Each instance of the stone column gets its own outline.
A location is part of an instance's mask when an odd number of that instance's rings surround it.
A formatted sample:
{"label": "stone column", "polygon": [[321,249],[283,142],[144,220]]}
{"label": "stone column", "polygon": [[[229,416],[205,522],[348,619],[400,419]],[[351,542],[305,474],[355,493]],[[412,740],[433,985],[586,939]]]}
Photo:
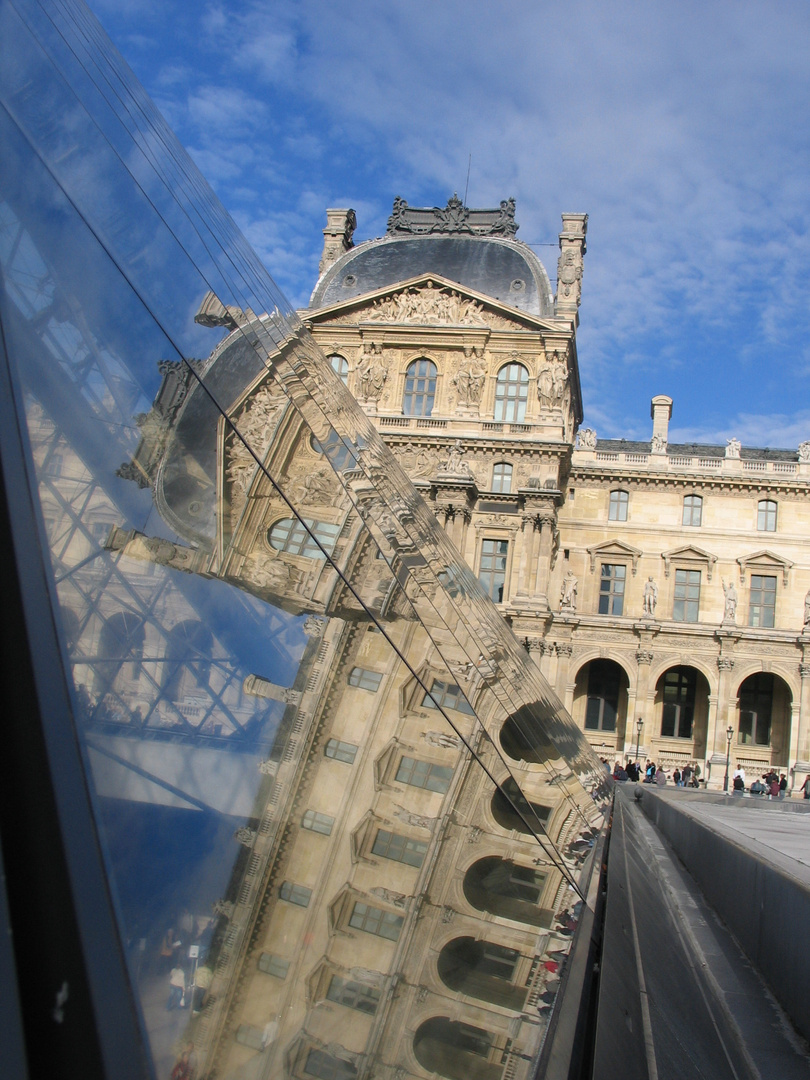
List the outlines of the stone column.
{"label": "stone column", "polygon": [[521,548],[517,592],[518,597],[531,597],[530,585],[535,559],[536,534],[539,527],[539,523],[536,514],[530,512],[522,514],[521,525],[522,541]]}
{"label": "stone column", "polygon": [[637,736],[636,721],[640,717],[644,723],[642,730],[642,735],[647,746],[652,735],[653,711],[648,708],[649,682],[651,665],[654,655],[651,649],[645,648],[642,644],[635,653],[637,664],[637,682],[635,700],[635,715],[627,717],[625,735],[625,756],[634,756]]}
{"label": "stone column", "polygon": [[802,662],[799,668],[801,679],[801,684],[797,735],[795,751],[795,764],[796,770],[806,774],[810,771],[810,663]]}
{"label": "stone column", "polygon": [[534,565],[530,583],[530,594],[535,597],[545,599],[548,606],[548,593],[554,538],[554,531],[556,527],[556,514],[552,511],[543,511],[537,516],[540,529],[539,550]]}
{"label": "stone column", "polygon": [[555,300],[555,313],[559,316],[573,320],[575,325],[579,324],[578,311],[581,299],[581,288],[583,269],[583,258],[586,252],[586,239],[588,218],[588,214],[562,214],[563,229],[559,237],[560,253],[557,270],[557,294]]}
{"label": "stone column", "polygon": [[717,699],[714,722],[714,732],[707,731],[707,762],[712,765],[713,787],[722,787],[726,762],[728,754],[731,769],[734,748],[733,736],[730,748],[727,737],[727,728],[733,725],[729,712],[731,703],[729,699],[728,690],[731,680],[730,673],[735,665],[732,657],[720,655],[717,659],[719,675]]}
{"label": "stone column", "polygon": [[573,648],[571,642],[558,642],[555,646],[555,650],[558,657],[555,688],[557,693],[561,700],[565,701],[567,691],[568,675]]}

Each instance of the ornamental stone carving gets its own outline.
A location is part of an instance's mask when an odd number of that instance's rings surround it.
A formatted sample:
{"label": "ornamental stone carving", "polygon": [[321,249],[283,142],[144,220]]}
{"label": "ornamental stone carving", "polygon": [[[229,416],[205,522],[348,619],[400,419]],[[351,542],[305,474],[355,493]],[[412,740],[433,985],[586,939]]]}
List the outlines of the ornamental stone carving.
{"label": "ornamental stone carving", "polygon": [[558,657],[562,657],[571,658],[573,651],[573,646],[569,643],[556,643],[554,647],[556,653]]}
{"label": "ornamental stone carving", "polygon": [[241,844],[246,847],[251,848],[255,842],[257,834],[256,830],[251,829],[247,827],[241,827],[235,831],[234,838]]}
{"label": "ornamental stone carving", "polygon": [[810,463],[810,441],[803,441],[798,448],[798,454],[799,462],[805,464]]}
{"label": "ornamental stone carving", "polygon": [[432,830],[433,825],[437,819],[412,812],[397,804],[392,816],[397,819],[408,825],[425,829],[429,831]]}
{"label": "ornamental stone carving", "polygon": [[431,280],[421,287],[412,287],[388,297],[375,300],[371,310],[364,316],[371,321],[383,321],[387,323],[447,324],[454,325],[489,326],[489,321],[480,302],[462,297],[457,291],[443,287],[437,288]]}
{"label": "ornamental stone carving", "polygon": [[324,632],[326,625],[326,620],[316,615],[309,615],[305,620],[302,627],[304,634],[309,637],[320,637]]}
{"label": "ornamental stone carving", "polygon": [[576,612],[578,580],[571,570],[569,570],[562,582],[560,598],[560,611]]}
{"label": "ornamental stone carving", "polygon": [[638,649],[635,654],[636,661],[640,665],[650,665],[654,658],[654,653],[650,650]]}
{"label": "ornamental stone carving", "polygon": [[581,257],[576,249],[569,247],[562,252],[558,260],[557,274],[558,284],[558,294],[567,300],[580,304],[581,284],[583,271]]}
{"label": "ornamental stone carving", "polygon": [[[473,347],[468,363],[461,366],[456,374],[452,379],[452,383],[456,387],[458,404],[467,408],[478,407],[481,401],[486,377],[486,368],[482,362],[482,356],[483,350]],[[466,347],[465,354],[469,354]]]}
{"label": "ornamental stone carving", "polygon": [[810,678],[810,663],[801,663],[799,666],[799,671],[801,679]]}
{"label": "ornamental stone carving", "polygon": [[516,201],[512,197],[501,201],[497,209],[472,209],[465,206],[455,192],[444,208],[436,207],[428,208],[410,207],[404,199],[398,196],[394,199],[392,213],[387,222],[387,235],[395,235],[404,233],[414,235],[443,234],[458,234],[514,237],[519,227],[515,222]]}
{"label": "ornamental stone carving", "polygon": [[740,440],[735,437],[727,440],[725,455],[726,459],[740,459],[741,455],[741,445]]}
{"label": "ornamental stone carving", "polygon": [[422,733],[422,737],[427,744],[435,747],[457,749],[461,746],[461,740],[454,734],[442,732],[429,731]]}
{"label": "ornamental stone carving", "polygon": [[369,892],[385,902],[404,910],[408,898],[406,894],[395,892],[384,887],[374,887]]}
{"label": "ornamental stone carving", "polygon": [[736,589],[732,580],[726,585],[725,581],[721,579],[725,598],[725,604],[723,622],[725,624],[732,624],[736,622],[736,612],[738,600]]}
{"label": "ornamental stone carving", "polygon": [[561,409],[565,405],[568,388],[568,366],[564,355],[555,350],[541,368],[537,380],[537,390],[538,398],[542,407],[550,409]]}
{"label": "ornamental stone carving", "polygon": [[806,628],[810,627],[810,589],[805,596],[804,605],[803,627]]}
{"label": "ornamental stone carving", "polygon": [[447,458],[440,462],[437,472],[437,477],[449,477],[475,481],[474,476],[465,457],[466,452],[460,440],[456,440],[450,450]]}
{"label": "ornamental stone carving", "polygon": [[582,428],[578,433],[578,448],[582,450],[596,450],[597,435],[596,430],[589,428]]}
{"label": "ornamental stone carving", "polygon": [[658,595],[658,587],[652,576],[649,576],[647,581],[644,586],[643,595],[643,616],[646,618],[654,618]]}
{"label": "ornamental stone carving", "polygon": [[667,450],[667,438],[662,434],[656,433],[652,435],[651,444],[651,453],[662,455],[666,454]]}
{"label": "ornamental stone carving", "polygon": [[716,662],[719,671],[731,671],[733,668],[735,663],[733,658],[725,656],[719,656]]}
{"label": "ornamental stone carving", "polygon": [[377,403],[381,396],[389,373],[382,359],[382,344],[370,342],[363,344],[360,361],[357,368],[358,382],[358,400]]}

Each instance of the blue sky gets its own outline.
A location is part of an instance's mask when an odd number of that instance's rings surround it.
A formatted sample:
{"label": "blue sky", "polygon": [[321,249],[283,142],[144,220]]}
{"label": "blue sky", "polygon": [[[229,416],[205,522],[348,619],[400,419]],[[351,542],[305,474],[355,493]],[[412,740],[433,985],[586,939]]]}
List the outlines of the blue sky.
{"label": "blue sky", "polygon": [[93,0],[91,7],[292,303],[305,305],[316,279],[326,206],[353,206],[359,219],[355,241],[383,234],[395,194],[415,205],[443,205],[454,191],[464,194],[470,153],[469,206],[491,206],[514,195],[521,239],[535,246],[554,283],[561,211],[590,214],[578,349],[587,423],[603,437],[650,438],[649,398],[663,392],[675,399],[670,438],[720,442],[735,435],[746,445],[793,448],[810,436],[810,144],[808,137],[810,8],[805,2],[629,3],[464,2],[303,2],[148,0]]}

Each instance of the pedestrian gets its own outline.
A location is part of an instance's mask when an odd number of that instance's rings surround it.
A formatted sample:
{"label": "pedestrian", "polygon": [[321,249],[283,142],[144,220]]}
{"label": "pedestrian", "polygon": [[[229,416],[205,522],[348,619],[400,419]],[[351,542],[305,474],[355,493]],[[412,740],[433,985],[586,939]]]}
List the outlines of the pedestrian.
{"label": "pedestrian", "polygon": [[699,764],[696,762],[694,766],[692,785],[695,788],[699,788],[701,771]]}
{"label": "pedestrian", "polygon": [[801,788],[803,792],[803,798],[806,800],[810,799],[810,774],[808,774]]}
{"label": "pedestrian", "polygon": [[655,774],[655,783],[659,786],[665,786],[667,783],[667,777],[663,767],[659,766]]}
{"label": "pedestrian", "polygon": [[673,775],[672,779],[676,787],[682,787],[682,775],[680,769],[676,766],[675,770],[673,771]]}
{"label": "pedestrian", "polygon": [[787,779],[784,773],[780,775],[779,786],[779,797],[783,799],[786,797],[787,791]]}
{"label": "pedestrian", "polygon": [[691,763],[687,763],[683,768],[681,777],[682,781],[682,786],[687,787],[691,786],[693,771]]}
{"label": "pedestrian", "polygon": [[185,982],[185,974],[181,966],[177,965],[171,969],[170,976],[169,975],[170,990],[166,1008],[170,1011],[179,1007],[183,1007],[186,983]]}
{"label": "pedestrian", "polygon": [[769,796],[771,799],[775,798],[779,798],[780,792],[779,781],[775,773],[771,775],[769,789]]}

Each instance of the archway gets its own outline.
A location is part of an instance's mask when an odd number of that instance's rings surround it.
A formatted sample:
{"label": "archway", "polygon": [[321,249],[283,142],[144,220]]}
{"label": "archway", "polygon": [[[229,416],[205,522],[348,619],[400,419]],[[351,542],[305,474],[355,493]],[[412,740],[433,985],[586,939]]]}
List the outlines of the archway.
{"label": "archway", "polygon": [[747,677],[741,684],[738,691],[737,728],[737,747],[770,749],[769,764],[787,767],[792,696],[789,686],[780,676],[766,672],[757,672]]}
{"label": "archway", "polygon": [[493,1034],[483,1029],[444,1017],[434,1017],[422,1023],[415,1033],[413,1045],[417,1061],[426,1071],[437,1073],[452,1080],[499,1080],[503,1072],[503,1064],[498,1060],[490,1060],[496,1055],[500,1058]]}
{"label": "archway", "polygon": [[536,926],[550,926],[553,912],[539,907],[547,875],[535,867],[523,866],[497,856],[489,856],[479,860],[468,869],[464,877],[463,890],[467,901],[478,910]]}
{"label": "archway", "polygon": [[588,733],[601,734],[604,742],[621,748],[625,743],[629,684],[628,676],[621,665],[609,659],[597,658],[585,664],[577,673],[574,693],[573,714],[580,727]]}
{"label": "archway", "polygon": [[655,732],[662,738],[690,741],[689,753],[699,757],[705,754],[707,733],[709,686],[707,679],[697,668],[681,665],[670,668],[660,676],[656,685],[655,708]]}
{"label": "archway", "polygon": [[452,990],[520,1012],[524,1005],[527,994],[527,988],[515,985],[516,972],[520,958],[520,952],[492,942],[477,940],[472,937],[460,937],[446,944],[442,949],[438,958],[437,967],[440,978]]}
{"label": "archway", "polygon": [[491,809],[493,816],[500,827],[507,831],[517,831],[525,835],[532,835],[543,831],[552,808],[529,802],[512,776],[507,778],[501,786],[494,791],[491,801]]}
{"label": "archway", "polygon": [[542,720],[538,715],[535,707],[525,706],[506,720],[502,726],[499,737],[502,748],[507,755],[514,760],[540,764],[550,760],[560,759],[560,754],[543,729]]}

